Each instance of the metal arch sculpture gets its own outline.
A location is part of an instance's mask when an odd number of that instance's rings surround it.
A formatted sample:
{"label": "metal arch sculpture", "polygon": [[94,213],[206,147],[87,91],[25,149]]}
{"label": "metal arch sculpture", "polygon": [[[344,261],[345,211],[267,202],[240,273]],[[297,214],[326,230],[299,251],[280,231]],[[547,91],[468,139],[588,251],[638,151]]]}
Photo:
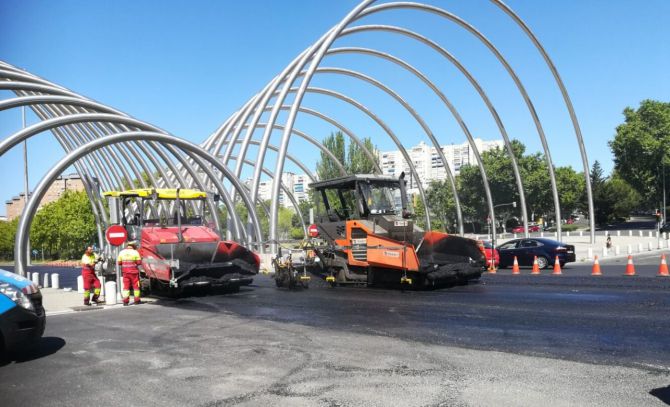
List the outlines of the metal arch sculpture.
{"label": "metal arch sculpture", "polygon": [[[365,0],[353,9],[348,15],[298,56],[258,94],[227,120],[220,130],[208,139],[209,145],[214,145],[228,137],[228,133],[247,121],[253,115],[252,123],[249,127],[252,131],[261,114],[268,106],[272,106],[266,129],[262,136],[261,147],[256,162],[261,163],[265,160],[265,146],[269,142],[270,132],[278,120],[279,105],[283,106],[288,93],[295,90],[295,95],[287,118],[284,119],[284,130],[281,137],[280,147],[275,173],[282,171],[293,127],[300,112],[305,94],[311,90],[310,82],[319,71],[324,57],[328,55],[334,42],[341,37],[352,33],[359,28],[352,25],[364,17],[390,10],[412,9],[434,14],[456,24],[473,35],[488,48],[503,66],[521,94],[535,126],[543,148],[551,183],[556,220],[560,219],[560,204],[551,155],[543,127],[532,101],[519,77],[492,42],[473,26],[461,18],[438,7],[419,3],[398,2],[373,5],[374,0]],[[527,226],[527,213],[523,185],[509,139],[500,118],[483,89],[455,58],[449,58],[466,76],[485,102],[503,136],[507,150],[513,162],[513,169],[519,193],[523,198],[522,207],[524,225]],[[511,16],[524,30],[541,52],[554,74],[568,104],[569,100],[555,69],[537,41],[525,24],[499,0],[490,0],[497,6]],[[275,238],[278,205],[277,201],[273,199],[271,222],[271,238]],[[568,106],[575,126],[581,151],[583,147],[572,107]],[[585,154],[582,154],[585,174],[589,171]],[[494,206],[490,202],[489,207],[490,216],[495,219]],[[590,182],[586,182],[587,192],[591,206]],[[253,182],[258,183],[259,169],[254,174]],[[279,186],[273,186],[273,197],[277,193]],[[560,222],[557,222],[557,233],[561,233]],[[245,159],[246,151],[241,151],[240,156]],[[418,40],[419,34],[412,33]],[[443,56],[448,55],[444,49]],[[298,82],[300,75],[303,79]]]}
{"label": "metal arch sculpture", "polygon": [[[298,56],[279,74],[229,118],[204,142],[203,147],[217,157],[224,145],[226,149],[221,159],[223,168],[232,160],[236,161],[234,171],[208,172],[209,179],[201,180],[195,167],[203,169],[203,159],[189,155],[186,159],[176,144],[149,138],[132,143],[127,141],[107,143],[73,163],[83,179],[87,193],[92,201],[98,227],[98,234],[102,244],[100,226],[107,223],[105,209],[97,192],[101,186],[111,188],[135,181],[145,183],[142,174],[146,174],[154,185],[220,184],[225,177],[231,184],[231,193],[246,193],[239,180],[244,165],[254,161],[249,211],[253,211],[261,175],[282,174],[286,160],[293,161],[309,175],[306,166],[287,152],[292,134],[306,137],[306,133],[294,128],[298,114],[310,114],[338,127],[371,158],[372,154],[354,133],[319,109],[303,107],[304,96],[311,92],[337,98],[353,105],[374,120],[396,144],[419,182],[419,193],[426,202],[420,180],[407,153],[390,126],[359,101],[332,90],[311,86],[313,76],[322,73],[334,73],[356,77],[385,90],[397,101],[402,100],[391,88],[367,75],[359,74],[347,68],[326,68],[321,65],[324,58],[338,53],[351,52],[365,53],[391,61],[417,76],[441,99],[467,137],[481,171],[491,218],[495,218],[493,201],[480,154],[465,122],[446,96],[426,76],[406,62],[387,53],[358,47],[333,48],[333,44],[340,38],[369,30],[395,32],[423,42],[459,69],[479,94],[496,122],[510,156],[521,203],[522,219],[527,232],[527,214],[523,184],[507,133],[495,108],[481,86],[464,66],[445,49],[431,40],[404,28],[380,25],[354,25],[365,17],[391,10],[411,9],[434,14],[458,25],[473,35],[487,47],[504,67],[522,95],[539,135],[550,175],[556,218],[560,220],[560,206],[550,150],[540,120],[529,96],[516,73],[495,46],[474,27],[456,15],[432,5],[406,2],[392,2],[375,5],[376,0],[364,0],[342,20]],[[0,89],[12,90],[19,98],[0,101],[0,110],[28,105],[44,123],[67,123],[50,129],[66,152],[122,134],[142,130],[165,135],[166,131],[139,121],[118,120],[119,116],[131,120],[126,114],[104,106],[0,61]],[[591,225],[591,242],[595,241],[592,194],[586,154],[578,121],[566,89],[551,59],[525,22],[500,0],[490,0],[522,29],[543,57],[560,89],[574,127],[584,167]],[[274,182],[270,215],[270,241],[277,241],[278,190],[285,189],[281,182]],[[233,210],[229,212],[238,239],[244,239],[244,229]],[[275,171],[271,172],[265,166],[267,150],[276,150]],[[107,113],[118,119],[101,121],[72,119]],[[441,148],[428,126],[421,123],[428,137],[441,154]],[[257,242],[263,241],[257,218],[251,221]],[[257,160],[248,160],[249,145],[259,145]],[[282,132],[278,146],[273,146],[270,139],[275,128]],[[406,101],[403,105],[421,124],[420,115]],[[0,151],[16,141],[16,136],[0,142]],[[253,140],[253,133],[258,127],[263,129],[261,140]],[[279,111],[289,111],[283,125],[279,120]],[[261,123],[261,117],[266,111],[270,114],[265,123]],[[458,202],[457,192],[452,179],[452,193]],[[462,234],[462,218],[458,209],[459,229]],[[239,144],[240,148],[236,157],[232,150]],[[289,93],[294,94],[293,101],[287,102]],[[439,153],[446,169],[446,157]],[[309,141],[318,149],[321,143]],[[557,221],[558,234],[562,228]]]}
{"label": "metal arch sculpture", "polygon": [[[235,180],[230,171],[207,152],[200,147],[187,141],[166,134],[142,131],[118,133],[113,137],[103,137],[82,145],[69,153],[47,172],[35,189],[33,197],[28,200],[17,229],[15,252],[15,263],[18,274],[25,275],[26,261],[26,248],[30,226],[38,205],[50,184],[68,167],[82,157],[93,151],[109,145],[136,140],[147,140],[156,141],[166,144],[173,144],[189,154],[193,159],[200,163],[202,169],[208,173],[213,181],[217,183],[221,192],[226,192],[219,180],[205,164],[203,159],[223,174],[231,181],[239,185],[239,193],[248,208],[255,208],[249,196],[239,182]],[[255,233],[257,237],[261,236],[258,219],[254,210],[250,209],[250,214],[256,227]],[[229,206],[229,211],[234,211],[234,206]]]}
{"label": "metal arch sculpture", "polygon": [[[1,155],[18,142],[44,130],[51,130],[67,152],[87,143],[102,139],[120,129],[125,130],[134,127],[162,132],[162,130],[131,118],[115,110],[87,99],[23,72],[15,72],[10,65],[0,62],[0,89],[4,88],[14,91],[19,97],[0,102],[1,110],[25,105],[31,107],[42,121],[1,141]],[[107,175],[99,162],[90,164],[91,169],[83,167],[79,160],[73,163],[82,177],[87,193],[92,201],[99,200],[100,178],[113,190],[115,186],[120,186],[122,179],[116,174],[116,180],[101,177]],[[212,158],[208,156],[209,165],[196,156],[190,157],[218,188],[227,206],[232,207],[232,203],[219,179],[229,179],[236,189],[242,188],[241,182],[231,176],[230,172]],[[201,185],[201,180],[195,177],[196,173],[186,160],[181,157],[181,150],[175,150],[172,144],[179,144],[172,141],[170,143],[159,143],[154,146],[165,146],[181,165],[189,171],[197,183]],[[102,205],[93,204],[93,209],[98,231],[98,239],[103,247],[102,227],[107,223],[106,214]],[[160,182],[169,183],[169,175],[150,157],[144,157],[134,154],[140,166],[151,176],[145,161],[152,162],[161,173]],[[102,149],[83,154],[82,160],[90,160],[97,153],[103,150],[105,145],[115,145],[129,142],[128,139],[107,143],[113,139],[117,140],[116,136],[106,137]],[[183,186],[185,182],[172,162],[168,158],[165,163],[172,171],[171,175],[180,179]],[[101,159],[107,160],[114,159],[120,167],[124,162],[115,155],[106,155],[101,153]],[[254,206],[249,206],[249,212],[253,225],[259,225]],[[239,220],[232,225],[236,237],[240,238],[239,232],[243,231]],[[259,227],[253,229],[255,237],[252,243],[261,241],[262,237]],[[219,175],[215,174],[209,167],[221,167]],[[132,144],[141,145],[141,137],[136,140],[132,140]],[[12,77],[26,82],[8,82]],[[242,193],[246,205],[250,205],[250,200]],[[72,128],[83,123],[87,128]],[[22,246],[17,242],[17,250],[22,253]],[[126,162],[130,160],[129,155],[122,155]],[[92,110],[109,113],[88,113]],[[95,122],[95,117],[107,121]],[[56,109],[44,108],[57,105]],[[135,166],[135,175],[140,174]],[[129,173],[124,171],[127,181]],[[218,215],[214,220],[219,224]],[[93,189],[94,179],[97,187]],[[236,216],[234,210],[228,211]],[[37,92],[30,95],[26,92]]]}

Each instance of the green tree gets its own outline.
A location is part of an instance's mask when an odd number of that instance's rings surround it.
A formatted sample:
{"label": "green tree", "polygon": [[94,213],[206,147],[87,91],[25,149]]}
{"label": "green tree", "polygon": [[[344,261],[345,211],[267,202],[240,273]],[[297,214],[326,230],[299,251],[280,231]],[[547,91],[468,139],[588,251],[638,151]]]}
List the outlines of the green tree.
{"label": "green tree", "polygon": [[617,127],[614,139],[610,141],[609,145],[614,156],[615,169],[621,178],[629,183],[640,195],[644,203],[649,206],[655,206],[662,198],[662,189],[663,171],[670,162],[670,153],[667,147],[670,143],[670,103],[651,100],[643,100],[637,110],[630,107],[624,108],[624,123]]}
{"label": "green tree", "polygon": [[[323,146],[336,156],[339,162],[343,164],[346,163],[345,156],[345,150],[344,135],[340,132],[332,133],[323,140]],[[323,152],[321,152],[321,159],[317,162],[316,169],[318,177],[322,180],[338,177],[342,175],[336,164],[332,160],[330,157]]]}
{"label": "green tree", "polygon": [[[346,164],[347,172],[353,174],[365,174],[374,173],[375,169],[375,164],[378,164],[378,157],[374,156],[375,161],[371,161],[364,151],[357,143],[352,142],[349,144]],[[376,149],[370,138],[365,138],[361,141],[367,150],[374,155],[376,151]]]}
{"label": "green tree", "polygon": [[561,210],[563,219],[566,219],[577,209],[581,206],[581,199],[585,192],[585,180],[583,174],[576,171],[569,166],[556,168],[555,172],[557,180],[557,186]]}
{"label": "green tree", "polygon": [[[375,168],[375,164],[378,163],[378,157],[375,156],[375,162],[371,161],[358,144],[352,142],[345,148],[344,134],[339,131],[331,134],[323,140],[323,145],[338,158],[338,160],[349,174],[364,173],[373,173]],[[330,179],[342,176],[339,169],[329,156],[322,152],[319,160],[316,166],[318,176],[320,180]],[[374,155],[376,150],[370,138],[364,138],[361,143]]]}
{"label": "green tree", "polygon": [[54,257],[73,259],[79,257],[86,246],[93,244],[96,240],[97,230],[89,198],[84,191],[75,192],[67,190],[59,199],[44,206],[36,215],[33,221],[30,234],[32,247],[38,249],[43,249],[48,252]]}
{"label": "green tree", "polygon": [[620,220],[627,218],[631,210],[638,206],[641,200],[639,193],[615,173],[612,177],[603,181],[599,188],[594,192],[595,222],[600,225]]}
{"label": "green tree", "polygon": [[[453,195],[451,186],[448,180],[442,181],[431,181],[426,192],[426,198],[430,211],[433,229],[448,232],[453,232],[452,224],[455,222],[455,200]],[[423,203],[419,200],[421,203],[421,214],[425,222],[425,208],[423,208]]]}
{"label": "green tree", "polygon": [[19,218],[16,218],[11,221],[0,221],[0,259],[13,259],[14,244],[16,232],[18,224]]}

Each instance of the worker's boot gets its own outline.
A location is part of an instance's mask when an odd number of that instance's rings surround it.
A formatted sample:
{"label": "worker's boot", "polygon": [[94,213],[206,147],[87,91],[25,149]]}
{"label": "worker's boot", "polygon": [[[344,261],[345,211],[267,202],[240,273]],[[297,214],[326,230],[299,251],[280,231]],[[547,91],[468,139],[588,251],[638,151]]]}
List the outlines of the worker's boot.
{"label": "worker's boot", "polygon": [[84,300],[84,304],[85,306],[89,306],[91,305],[90,300],[89,298],[85,298]]}

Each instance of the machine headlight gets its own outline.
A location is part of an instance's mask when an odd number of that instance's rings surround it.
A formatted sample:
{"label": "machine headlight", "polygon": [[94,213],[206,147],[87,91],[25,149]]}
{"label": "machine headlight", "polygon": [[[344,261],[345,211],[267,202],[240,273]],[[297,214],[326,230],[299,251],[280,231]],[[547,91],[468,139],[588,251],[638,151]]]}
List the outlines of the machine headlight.
{"label": "machine headlight", "polygon": [[30,299],[27,294],[23,292],[16,287],[5,283],[0,283],[0,292],[8,297],[18,305],[25,309],[29,310],[34,312],[35,310],[33,305]]}

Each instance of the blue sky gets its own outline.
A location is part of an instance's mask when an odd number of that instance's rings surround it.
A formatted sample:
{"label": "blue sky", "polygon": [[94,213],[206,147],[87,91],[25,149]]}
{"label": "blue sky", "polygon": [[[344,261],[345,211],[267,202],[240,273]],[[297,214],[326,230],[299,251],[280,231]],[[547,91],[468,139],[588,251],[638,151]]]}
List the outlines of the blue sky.
{"label": "blue sky", "polygon": [[[0,1],[0,59],[199,144],[297,55],[356,6],[358,1],[143,1],[4,1]],[[555,62],[571,96],[582,128],[590,161],[599,160],[608,173],[613,165],[607,142],[622,121],[622,110],[647,98],[668,101],[670,93],[670,2],[664,0],[630,1],[510,1],[506,2],[530,25]],[[517,72],[529,92],[545,128],[556,166],[570,165],[581,171],[581,162],[568,114],[548,69],[525,36],[504,13],[485,0],[433,0],[428,3],[444,8],[472,23],[495,44]],[[453,53],[477,78],[496,105],[510,135],[523,141],[531,152],[542,150],[530,115],[512,81],[490,53],[468,33],[448,21],[418,11],[396,11],[363,18],[357,25],[377,23],[402,26],[428,36]],[[402,58],[429,76],[457,107],[475,136],[487,139],[501,138],[489,113],[468,82],[451,65],[411,40],[387,33],[356,34],[337,41],[335,47],[355,46],[379,49]],[[359,55],[329,56],[321,66],[349,68],[381,80],[414,105],[443,144],[464,142],[465,137],[436,97],[416,79],[386,62]],[[360,100],[385,120],[408,146],[427,139],[406,111],[379,91],[350,78],[324,74],[313,79],[312,86],[330,88]],[[395,149],[376,125],[353,108],[327,97],[309,94],[303,104],[334,117],[361,136],[370,136],[380,149]],[[28,141],[31,189],[63,153],[47,132]],[[3,201],[22,191],[22,148],[15,148],[0,159],[0,197]],[[334,129],[319,121],[301,115],[295,126],[320,140]],[[7,137],[22,126],[19,108],[0,113],[0,137]],[[290,151],[313,164],[319,156],[298,140],[293,140]],[[29,124],[37,120],[29,114]]]}

